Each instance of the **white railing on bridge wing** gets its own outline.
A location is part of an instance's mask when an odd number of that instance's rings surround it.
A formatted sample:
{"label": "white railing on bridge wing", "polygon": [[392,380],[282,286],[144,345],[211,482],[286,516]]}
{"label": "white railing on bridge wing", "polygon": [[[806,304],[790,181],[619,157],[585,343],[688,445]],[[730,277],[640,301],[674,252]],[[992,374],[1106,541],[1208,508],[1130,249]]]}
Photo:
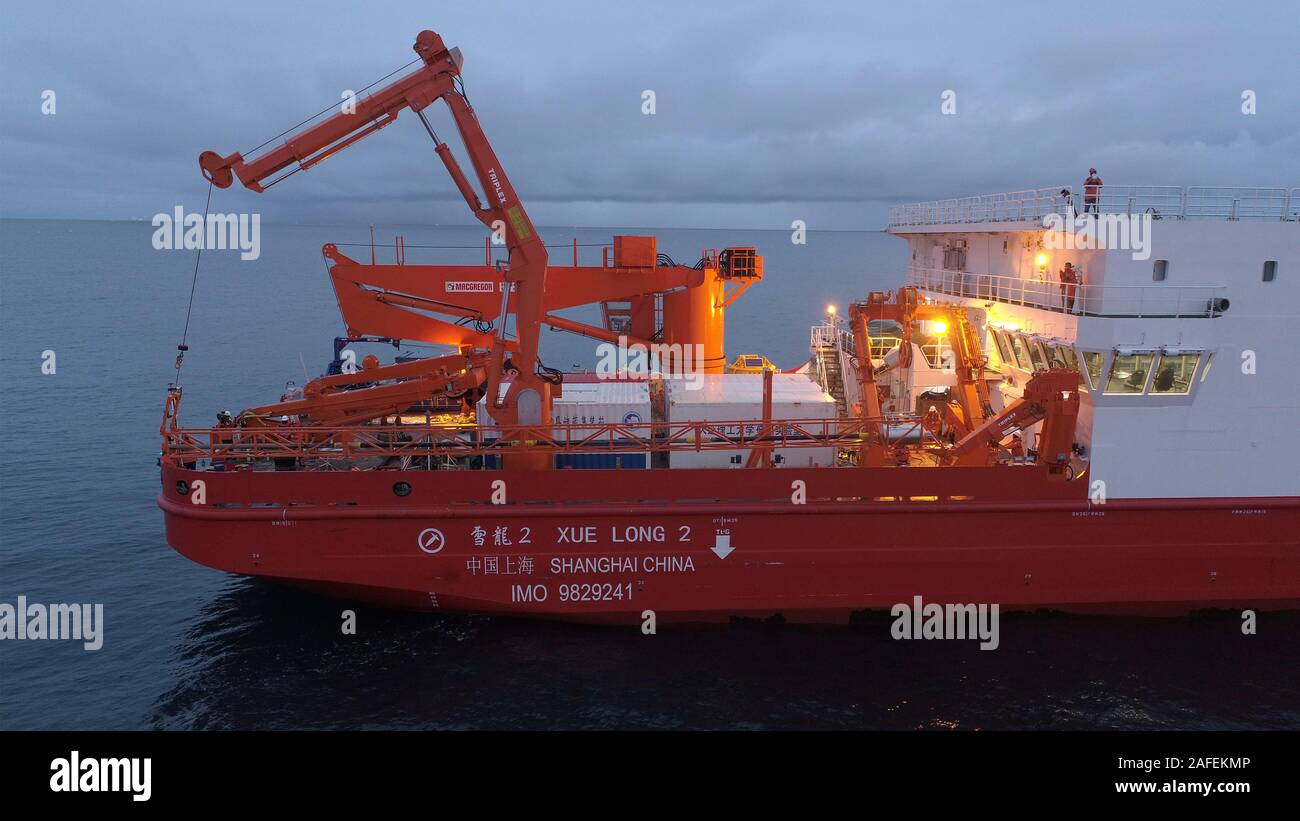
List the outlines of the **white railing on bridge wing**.
{"label": "white railing on bridge wing", "polygon": [[[1073,304],[1067,312],[1082,316],[1203,318],[1215,316],[1226,309],[1224,286],[1156,284],[1146,285],[1091,285],[1077,284]],[[1066,296],[1059,281],[1045,279],[1027,279],[1013,276],[972,273],[912,266],[909,270],[908,283],[924,290],[977,299],[1034,307],[1066,313]]]}
{"label": "white railing on bridge wing", "polygon": [[1018,191],[903,205],[892,208],[890,212],[890,225],[905,225],[1040,220],[1046,215],[1057,212],[1063,205],[1060,195],[1061,187]]}
{"label": "white railing on bridge wing", "polygon": [[[1199,186],[1102,185],[1096,208],[1102,213],[1139,214],[1150,213],[1156,218],[1184,219],[1273,220],[1300,221],[1300,188],[1217,187]],[[1083,186],[1079,185],[1042,188],[902,205],[890,208],[889,227],[988,222],[1039,222],[1051,213],[1067,217],[1070,205],[1080,214],[1089,206],[1084,199]]]}
{"label": "white railing on bridge wing", "polygon": [[1295,219],[1300,203],[1295,197],[1300,189],[1266,188],[1189,187],[1183,217],[1221,217],[1226,214],[1228,219]]}

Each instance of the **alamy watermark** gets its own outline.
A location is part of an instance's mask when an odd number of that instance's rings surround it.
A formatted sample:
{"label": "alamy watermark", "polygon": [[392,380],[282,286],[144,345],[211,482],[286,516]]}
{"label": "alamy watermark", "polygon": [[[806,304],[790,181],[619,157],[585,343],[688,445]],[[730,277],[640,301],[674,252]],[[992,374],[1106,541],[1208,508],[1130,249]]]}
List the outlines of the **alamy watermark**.
{"label": "alamy watermark", "polygon": [[891,635],[895,640],[968,639],[980,639],[980,650],[996,650],[1000,643],[999,630],[999,604],[950,604],[924,603],[921,596],[916,595],[911,604],[900,603],[893,606],[890,612],[894,619],[891,629]]}
{"label": "alamy watermark", "polygon": [[260,255],[260,214],[218,214],[185,213],[181,206],[176,206],[173,214],[159,213],[153,217],[152,224],[155,229],[152,238],[153,248],[157,250],[241,250],[241,260],[257,260]]}
{"label": "alamy watermark", "polygon": [[0,640],[69,640],[82,641],[84,651],[97,651],[102,647],[104,626],[103,603],[61,603],[45,604],[33,602],[29,604],[25,595],[18,595],[16,605],[0,601]]}
{"label": "alamy watermark", "polygon": [[1048,214],[1043,219],[1043,225],[1046,230],[1044,241],[1045,247],[1055,250],[1131,250],[1133,260],[1144,261],[1151,257],[1151,235],[1153,214],[1077,214],[1071,206],[1066,208],[1064,214]]}
{"label": "alamy watermark", "polygon": [[72,750],[68,757],[53,758],[50,765],[51,775],[49,784],[51,792],[124,792],[132,795],[132,800],[138,802],[148,801],[151,797],[151,758],[82,758],[78,750]]}
{"label": "alamy watermark", "polygon": [[684,380],[687,390],[699,390],[704,384],[705,362],[704,345],[697,343],[649,344],[629,343],[628,337],[620,335],[618,345],[606,342],[596,346],[597,354],[596,375],[601,379],[658,377]]}

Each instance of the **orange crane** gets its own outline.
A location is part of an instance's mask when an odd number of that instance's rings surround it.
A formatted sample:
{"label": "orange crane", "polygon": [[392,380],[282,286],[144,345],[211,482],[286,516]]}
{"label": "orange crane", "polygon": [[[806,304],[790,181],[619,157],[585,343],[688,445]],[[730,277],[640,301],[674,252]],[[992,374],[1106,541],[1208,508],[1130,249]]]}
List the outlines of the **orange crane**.
{"label": "orange crane", "polygon": [[1036,462],[1047,469],[1049,474],[1074,478],[1069,473],[1080,400],[1078,391],[1079,373],[1066,367],[1037,371],[1026,384],[1022,397],[1009,405],[1000,413],[981,424],[945,452],[945,459],[949,464],[976,465],[995,463],[1000,443],[1011,433],[1041,421],[1043,425],[1038,438]]}
{"label": "orange crane", "polygon": [[[704,371],[723,370],[723,312],[741,292],[762,278],[762,258],[746,247],[706,253],[694,267],[677,264],[657,253],[654,237],[615,237],[612,264],[586,268],[575,265],[551,268],[545,247],[463,92],[461,50],[446,47],[440,35],[426,29],[417,36],[414,49],[422,66],[356,101],[353,110],[341,110],[253,158],[206,151],[199,156],[200,171],[215,187],[228,188],[236,177],[251,191],[261,192],[392,123],[406,107],[416,113],[435,144],[435,149],[474,217],[503,239],[509,260],[503,265],[461,266],[364,265],[344,256],[333,243],[323,248],[350,340],[373,336],[455,345],[459,353],[426,361],[423,367],[369,365],[361,375],[323,377],[308,384],[301,399],[259,407],[240,414],[246,424],[293,415],[312,425],[371,419],[398,410],[402,402],[483,390],[491,400],[494,420],[504,426],[549,423],[552,393],[558,391],[562,375],[541,365],[538,352],[542,324],[610,342],[704,346]],[[445,142],[439,139],[423,110],[441,99],[448,107],[488,204],[483,203]],[[558,316],[554,311],[596,301],[602,303],[604,326],[595,326]],[[507,458],[507,466],[544,467],[543,459]],[[514,339],[506,338],[506,328],[513,317]]]}
{"label": "orange crane", "polygon": [[[994,415],[983,373],[987,361],[965,309],[957,305],[921,303],[917,288],[903,287],[892,301],[888,292],[870,292],[866,301],[850,304],[849,321],[856,351],[858,382],[861,396],[860,414],[864,419],[879,420],[882,416],[879,392],[870,353],[872,348],[868,323],[873,320],[890,320],[902,325],[902,343],[898,350],[898,367],[910,368],[912,327],[915,322],[927,320],[943,320],[952,331],[953,366],[957,377],[956,405],[945,408],[944,420],[962,434],[968,433],[981,421]],[[883,430],[874,430],[865,438],[859,457],[859,465],[881,465],[886,459]]]}
{"label": "orange crane", "polygon": [[[538,424],[549,420],[552,376],[538,371],[539,326],[543,315],[548,253],[462,91],[456,86],[463,62],[459,49],[448,49],[439,35],[427,29],[419,34],[413,47],[423,65],[413,72],[355,102],[355,111],[341,110],[249,162],[238,152],[223,157],[209,150],[200,154],[199,165],[204,177],[220,188],[228,187],[236,175],[248,189],[260,192],[293,174],[310,167],[395,121],[400,111],[408,107],[417,113],[434,141],[436,151],[473,215],[492,230],[503,230],[510,260],[503,271],[504,295],[514,294],[515,345],[510,355],[516,374],[495,414],[503,424]],[[482,203],[445,142],[440,141],[422,111],[439,99],[448,106],[482,189],[488,193],[488,205]],[[504,301],[486,372],[488,396],[497,397],[506,371],[507,346],[505,336],[508,304]],[[295,164],[299,167],[273,179],[269,179]],[[388,374],[371,374],[372,380]]]}

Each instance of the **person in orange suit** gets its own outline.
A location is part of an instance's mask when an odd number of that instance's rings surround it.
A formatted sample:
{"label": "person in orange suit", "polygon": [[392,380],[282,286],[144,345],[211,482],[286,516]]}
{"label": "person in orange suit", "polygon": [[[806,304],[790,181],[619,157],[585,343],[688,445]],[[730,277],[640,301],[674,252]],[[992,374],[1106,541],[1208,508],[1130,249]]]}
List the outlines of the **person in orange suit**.
{"label": "person in orange suit", "polygon": [[1084,214],[1088,213],[1090,209],[1094,212],[1099,214],[1099,198],[1103,182],[1098,175],[1096,168],[1089,168],[1089,175],[1084,182]]}
{"label": "person in orange suit", "polygon": [[1072,262],[1066,262],[1059,274],[1060,278],[1060,285],[1063,303],[1063,307],[1066,312],[1073,312],[1077,286],[1079,282],[1078,271],[1073,267]]}

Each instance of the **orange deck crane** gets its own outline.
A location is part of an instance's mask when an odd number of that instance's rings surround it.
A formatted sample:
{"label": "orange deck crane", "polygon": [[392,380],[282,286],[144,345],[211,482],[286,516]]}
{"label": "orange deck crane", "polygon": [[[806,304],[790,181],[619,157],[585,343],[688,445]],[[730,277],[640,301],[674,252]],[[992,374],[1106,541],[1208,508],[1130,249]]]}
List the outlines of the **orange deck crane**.
{"label": "orange deck crane", "polygon": [[988,419],[947,450],[944,458],[948,464],[979,465],[994,463],[999,445],[1010,433],[1041,421],[1043,425],[1038,440],[1036,461],[1047,469],[1048,473],[1073,478],[1069,473],[1080,401],[1078,390],[1079,372],[1066,368],[1056,368],[1037,371],[1026,384],[1022,397],[1009,405],[1000,413]]}
{"label": "orange deck crane", "polygon": [[[574,266],[551,267],[546,249],[462,90],[460,49],[446,47],[440,35],[426,29],[417,36],[414,49],[422,66],[355,101],[354,111],[341,110],[253,158],[206,151],[199,156],[200,171],[215,187],[228,188],[236,176],[246,188],[260,193],[298,171],[307,169],[393,122],[404,108],[414,110],[434,142],[436,151],[473,215],[503,240],[509,259],[504,265],[462,266],[369,265],[353,261],[330,243],[323,248],[350,340],[370,336],[454,345],[459,352],[416,367],[397,365],[367,367],[360,377],[326,376],[308,383],[302,398],[251,409],[240,416],[246,424],[291,415],[313,425],[370,419],[398,410],[404,402],[483,389],[491,400],[493,418],[504,426],[548,423],[553,389],[558,390],[561,374],[540,365],[538,348],[542,324],[611,342],[704,345],[705,371],[723,371],[723,312],[741,292],[762,278],[762,258],[746,247],[706,253],[695,266],[679,265],[657,252],[654,237],[615,237],[613,259],[600,266],[578,266],[575,252]],[[423,110],[440,99],[448,106],[487,202],[485,206],[446,143],[439,139]],[[604,325],[596,326],[559,316],[554,311],[600,301]],[[543,467],[542,459],[507,459],[510,466]],[[514,339],[505,335],[509,319],[513,319]]]}
{"label": "orange deck crane", "polygon": [[[436,151],[473,214],[483,224],[495,230],[503,229],[510,260],[503,273],[505,295],[513,294],[516,339],[510,356],[518,373],[511,382],[496,414],[504,424],[539,424],[550,417],[551,378],[537,371],[539,327],[543,315],[548,253],[464,95],[456,86],[463,62],[459,49],[448,49],[439,35],[427,30],[419,33],[413,48],[424,65],[404,77],[356,101],[354,111],[341,110],[249,162],[239,152],[223,157],[209,150],[199,156],[202,175],[219,188],[229,187],[236,175],[248,189],[260,192],[290,175],[310,167],[395,121],[400,111],[408,107],[417,113],[434,141]],[[483,205],[445,142],[440,141],[422,111],[439,99],[448,106],[482,188],[488,194],[489,204]],[[508,307],[504,301],[486,372],[489,395],[497,398],[506,368],[507,346],[505,332]],[[269,179],[295,164],[299,167],[273,179]],[[383,378],[390,374],[374,373],[370,379]]]}
{"label": "orange deck crane", "polygon": [[[850,304],[849,321],[856,351],[857,375],[861,399],[860,414],[864,419],[879,420],[883,418],[871,355],[870,320],[885,320],[897,322],[902,326],[902,342],[898,351],[898,365],[902,368],[910,368],[912,327],[915,322],[927,320],[942,320],[952,328],[954,367],[957,377],[956,406],[945,408],[945,420],[963,436],[993,414],[988,389],[983,373],[987,363],[974,328],[963,307],[944,303],[922,303],[916,288],[903,287],[891,302],[888,292],[870,292],[866,301]],[[887,459],[883,433],[875,433],[865,438],[859,458],[862,465],[881,465]]]}

